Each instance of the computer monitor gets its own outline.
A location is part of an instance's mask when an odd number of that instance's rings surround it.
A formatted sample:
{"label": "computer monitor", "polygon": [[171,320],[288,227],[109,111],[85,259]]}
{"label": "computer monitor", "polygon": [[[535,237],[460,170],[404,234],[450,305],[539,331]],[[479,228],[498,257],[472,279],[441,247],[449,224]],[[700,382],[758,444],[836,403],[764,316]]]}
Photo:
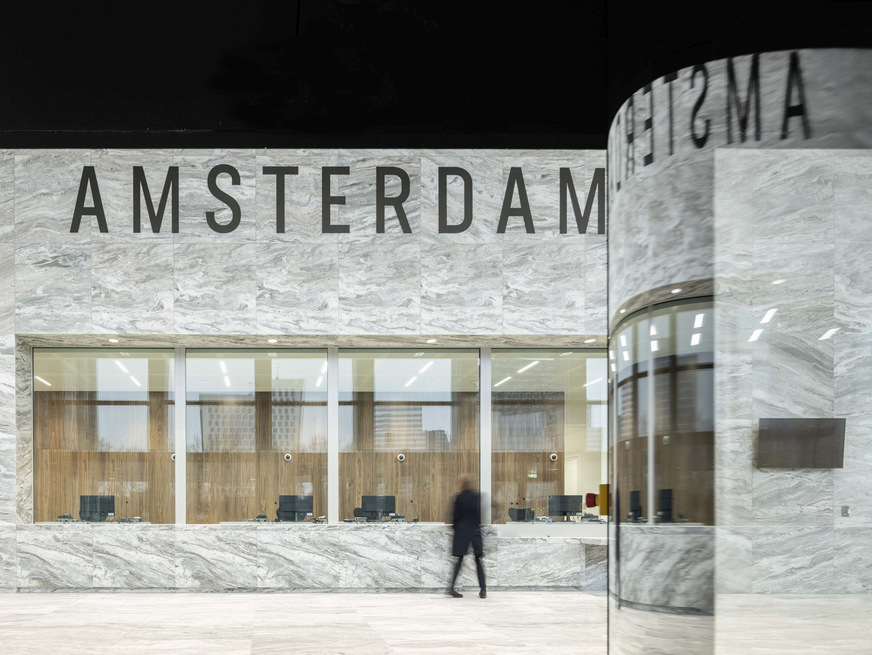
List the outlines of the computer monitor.
{"label": "computer monitor", "polygon": [[569,516],[577,515],[582,512],[584,501],[583,495],[549,495],[549,516],[563,516],[567,521]]}
{"label": "computer monitor", "polygon": [[115,511],[115,495],[80,495],[80,520],[87,522],[98,522],[105,521],[109,515],[114,515]]}
{"label": "computer monitor", "polygon": [[276,514],[277,520],[282,521],[292,521],[297,522],[304,521],[307,515],[313,513],[313,495],[280,495],[278,508]]}
{"label": "computer monitor", "polygon": [[660,522],[672,522],[673,507],[672,502],[672,489],[660,489],[658,493],[659,499],[658,508],[658,515]]}
{"label": "computer monitor", "polygon": [[508,511],[510,518],[513,522],[533,522],[535,514],[533,509],[531,508],[510,507]]}
{"label": "computer monitor", "polygon": [[371,521],[380,521],[384,515],[395,513],[396,500],[394,496],[386,496],[364,495],[362,497],[361,508],[365,517]]}
{"label": "computer monitor", "polygon": [[639,490],[630,490],[630,505],[628,517],[630,521],[636,521],[642,518],[642,508]]}

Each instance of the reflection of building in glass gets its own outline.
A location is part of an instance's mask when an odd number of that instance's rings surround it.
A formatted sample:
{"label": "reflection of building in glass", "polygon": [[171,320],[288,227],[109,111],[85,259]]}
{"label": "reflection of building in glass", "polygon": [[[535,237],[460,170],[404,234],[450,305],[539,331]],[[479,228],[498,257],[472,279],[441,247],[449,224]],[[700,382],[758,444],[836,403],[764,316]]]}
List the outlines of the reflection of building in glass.
{"label": "reflection of building in glass", "polygon": [[399,448],[407,450],[427,450],[427,438],[423,429],[422,409],[421,405],[377,405],[374,409],[374,446],[377,451],[393,450]]}
{"label": "reflection of building in glass", "polygon": [[[272,391],[272,449],[277,450],[295,450],[299,445],[302,417],[302,389],[297,390]],[[300,386],[302,386],[302,380],[299,380]]]}
{"label": "reflection of building in glass", "polygon": [[564,425],[564,400],[562,392],[519,391],[518,392],[493,393],[493,423],[494,429],[493,448],[498,451],[519,452],[536,450],[563,449]]}
{"label": "reflection of building in glass", "polygon": [[199,410],[202,433],[203,452],[253,452],[255,448],[255,407],[250,404],[225,404],[221,402],[224,398],[218,395],[201,394]]}

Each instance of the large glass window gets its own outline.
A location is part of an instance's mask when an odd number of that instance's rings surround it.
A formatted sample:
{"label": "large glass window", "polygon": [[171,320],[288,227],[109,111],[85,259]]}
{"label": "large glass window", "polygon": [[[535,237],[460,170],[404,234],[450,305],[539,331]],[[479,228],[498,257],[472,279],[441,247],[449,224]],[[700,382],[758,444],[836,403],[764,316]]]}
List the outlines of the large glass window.
{"label": "large glass window", "polygon": [[409,520],[446,521],[451,500],[457,489],[457,477],[464,472],[478,476],[479,363],[477,350],[352,350],[339,352],[339,479],[340,518],[382,518],[365,504],[363,496],[392,496],[394,511]]}
{"label": "large glass window", "polygon": [[205,523],[246,521],[262,514],[269,519],[301,520],[327,515],[327,350],[188,350],[186,359],[187,511],[187,523]]}
{"label": "large glass window", "polygon": [[582,513],[598,515],[598,508],[592,503],[579,505],[579,498],[598,493],[600,484],[607,481],[607,446],[606,442],[608,374],[605,353],[601,351],[495,350],[492,354],[492,427],[493,441],[492,464],[492,522],[529,521],[542,515],[565,520],[580,520]]}
{"label": "large glass window", "polygon": [[[710,300],[682,301],[641,311],[623,320],[611,341],[610,360],[615,389],[616,417],[614,447],[618,521],[638,522],[711,524],[713,520],[713,367],[712,306]],[[653,472],[650,468],[649,449],[653,449]],[[649,487],[649,476],[653,476],[653,496]]]}
{"label": "large glass window", "polygon": [[34,484],[34,518],[36,522],[56,520],[65,513],[76,519],[114,521],[133,519],[154,523],[174,522],[173,407],[173,350],[37,348],[33,350]]}

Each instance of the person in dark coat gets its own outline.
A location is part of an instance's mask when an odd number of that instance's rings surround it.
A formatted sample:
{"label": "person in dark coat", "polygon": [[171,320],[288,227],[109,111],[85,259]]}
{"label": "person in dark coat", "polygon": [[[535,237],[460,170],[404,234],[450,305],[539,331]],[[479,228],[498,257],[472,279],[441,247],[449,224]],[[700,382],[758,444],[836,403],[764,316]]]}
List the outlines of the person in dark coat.
{"label": "person in dark coat", "polygon": [[454,529],[452,551],[452,555],[457,558],[449,588],[447,592],[451,597],[460,598],[463,596],[455,590],[455,584],[462,565],[463,558],[472,545],[480,589],[479,598],[486,598],[486,587],[484,571],[482,563],[483,551],[483,545],[481,533],[481,495],[474,490],[474,477],[465,473],[460,479],[461,490],[454,500],[452,525]]}

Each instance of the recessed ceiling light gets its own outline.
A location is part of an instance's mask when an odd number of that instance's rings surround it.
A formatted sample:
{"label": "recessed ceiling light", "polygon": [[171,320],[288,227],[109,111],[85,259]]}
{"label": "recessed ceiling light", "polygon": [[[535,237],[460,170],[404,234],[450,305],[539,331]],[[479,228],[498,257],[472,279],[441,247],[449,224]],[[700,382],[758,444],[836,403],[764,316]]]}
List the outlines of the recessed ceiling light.
{"label": "recessed ceiling light", "polygon": [[621,309],[619,313],[624,314],[626,311],[626,309]]}
{"label": "recessed ceiling light", "polygon": [[277,343],[277,339],[273,338],[269,338],[271,339],[268,339],[268,343],[275,344],[273,343]]}
{"label": "recessed ceiling light", "polygon": [[424,352],[416,352],[415,354],[414,352],[414,357],[420,357],[424,355]]}
{"label": "recessed ceiling light", "polygon": [[694,333],[692,336],[691,342],[691,346],[695,346],[699,344],[700,343],[701,335],[700,333]]}
{"label": "recessed ceiling light", "polygon": [[560,355],[562,357],[567,356],[572,354],[572,351],[567,351],[569,352],[565,352]]}
{"label": "recessed ceiling light", "polygon": [[671,293],[674,294],[680,293],[683,290],[680,288],[676,288],[671,290]]}
{"label": "recessed ceiling light", "polygon": [[787,281],[785,280],[787,279],[777,279],[772,282],[773,285],[777,285],[782,284]]}
{"label": "recessed ceiling light", "polygon": [[770,322],[773,317],[777,311],[777,308],[772,308],[767,311],[764,316],[760,322],[764,324]]}
{"label": "recessed ceiling light", "polygon": [[521,373],[538,364],[540,362],[537,360],[526,365],[516,372]]}
{"label": "recessed ceiling light", "polygon": [[495,384],[494,383],[494,387],[497,387],[510,380],[512,376],[508,376],[510,377],[507,377]]}
{"label": "recessed ceiling light", "polygon": [[432,344],[437,342],[437,340],[435,339],[429,339],[425,341],[427,342],[425,343]]}
{"label": "recessed ceiling light", "polygon": [[596,339],[595,338],[591,338],[586,340],[585,339],[584,343],[592,343],[596,341]]}
{"label": "recessed ceiling light", "polygon": [[756,329],[752,334],[748,340],[749,342],[753,342],[757,340],[759,338],[763,331],[763,329]]}
{"label": "recessed ceiling light", "polygon": [[703,327],[704,319],[705,315],[704,313],[696,314],[694,322],[694,329],[699,329]]}
{"label": "recessed ceiling light", "polygon": [[117,343],[120,341],[116,338],[111,338],[107,340],[111,343]]}
{"label": "recessed ceiling light", "polygon": [[48,381],[44,379],[39,376],[34,376],[36,380],[37,380],[48,386],[53,386]]}

